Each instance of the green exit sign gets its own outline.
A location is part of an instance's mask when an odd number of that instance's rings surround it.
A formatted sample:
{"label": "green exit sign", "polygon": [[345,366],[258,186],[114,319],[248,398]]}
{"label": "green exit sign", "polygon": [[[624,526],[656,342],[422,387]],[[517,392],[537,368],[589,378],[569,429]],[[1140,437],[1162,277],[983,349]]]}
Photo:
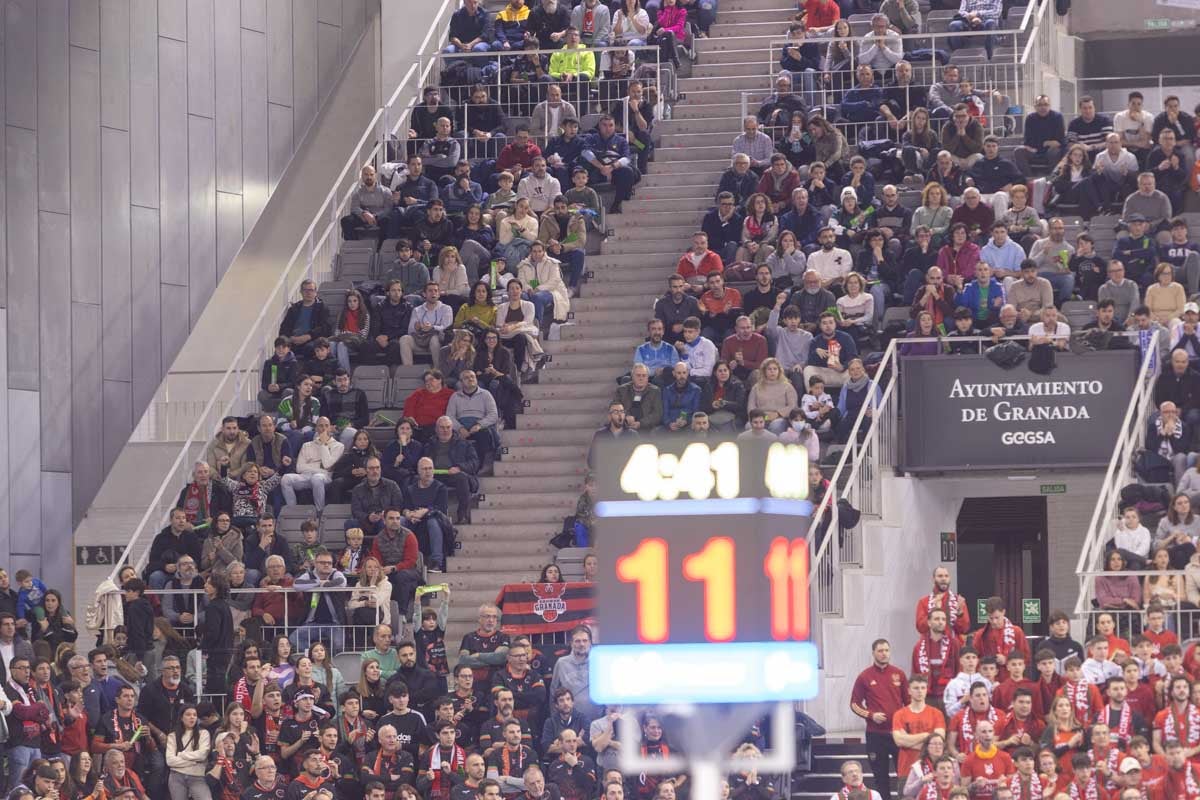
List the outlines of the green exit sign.
{"label": "green exit sign", "polygon": [[977,622],[982,623],[986,621],[988,616],[986,608],[987,602],[987,598],[977,599],[976,616]]}
{"label": "green exit sign", "polygon": [[1057,483],[1055,484],[1044,484],[1040,485],[1040,494],[1044,495],[1057,494],[1067,494],[1067,484]]}
{"label": "green exit sign", "polygon": [[1042,611],[1041,600],[1038,598],[1023,598],[1021,602],[1022,624],[1040,623],[1042,620]]}
{"label": "green exit sign", "polygon": [[1152,18],[1144,20],[1144,26],[1146,30],[1166,30],[1171,28],[1171,20],[1164,18]]}

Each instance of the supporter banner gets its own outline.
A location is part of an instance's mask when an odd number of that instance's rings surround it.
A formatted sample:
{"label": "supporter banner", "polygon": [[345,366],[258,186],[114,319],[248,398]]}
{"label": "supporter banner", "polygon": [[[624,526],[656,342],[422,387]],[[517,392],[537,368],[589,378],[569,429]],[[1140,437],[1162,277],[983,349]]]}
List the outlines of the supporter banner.
{"label": "supporter banner", "polygon": [[511,634],[540,634],[567,631],[579,624],[594,621],[595,599],[594,584],[581,582],[562,583],[509,584],[502,587],[496,599],[496,604],[502,610],[502,631]]}
{"label": "supporter banner", "polygon": [[1122,350],[1077,354],[1057,352],[1056,367],[1048,376],[1030,372],[1027,361],[1012,369],[1002,369],[984,356],[913,357],[902,359],[900,381],[903,425],[902,468],[909,471],[936,471],[959,468],[1091,467],[1108,465],[1115,443],[1118,428],[1127,410],[1136,377],[1137,350]]}

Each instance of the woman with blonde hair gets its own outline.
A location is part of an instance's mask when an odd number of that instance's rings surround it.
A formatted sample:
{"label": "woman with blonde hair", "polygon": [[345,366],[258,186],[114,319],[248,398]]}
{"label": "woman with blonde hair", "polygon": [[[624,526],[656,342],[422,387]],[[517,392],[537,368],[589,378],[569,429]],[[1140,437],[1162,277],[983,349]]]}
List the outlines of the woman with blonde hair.
{"label": "woman with blonde hair", "polygon": [[771,357],[764,360],[755,372],[755,379],[748,398],[748,408],[761,410],[767,414],[768,429],[777,435],[783,432],[788,426],[788,419],[790,411],[798,406],[798,398],[795,387],[787,378],[781,364],[778,359]]}
{"label": "woman with blonde hair", "polygon": [[390,609],[391,603],[391,583],[383,573],[379,560],[373,556],[368,556],[361,562],[359,582],[352,591],[346,605],[354,625],[371,626],[372,630],[379,624],[391,625]]}
{"label": "woman with blonde hair", "polygon": [[455,330],[451,341],[442,347],[440,353],[438,361],[438,367],[443,374],[443,378],[446,385],[453,389],[458,389],[459,374],[464,370],[468,370],[472,368],[475,356],[474,337],[469,330]]}
{"label": "woman with blonde hair", "polygon": [[920,176],[924,173],[939,148],[939,140],[937,132],[931,127],[929,111],[923,107],[915,107],[910,110],[907,120],[907,129],[901,138],[901,156],[906,172]]}
{"label": "woman with blonde hair", "polygon": [[746,211],[741,238],[741,244],[736,255],[736,261],[752,261],[756,264],[764,263],[775,250],[775,244],[779,229],[777,218],[772,211],[769,199],[765,194],[756,192],[747,199],[745,206]]}
{"label": "woman with blonde hair", "polygon": [[931,181],[927,183],[922,191],[921,206],[914,211],[910,230],[915,234],[918,228],[922,226],[928,227],[933,235],[933,242],[931,246],[940,247],[939,243],[949,229],[953,212],[949,205],[945,187],[940,183]]}
{"label": "woman with blonde hair", "polygon": [[458,249],[453,246],[446,246],[439,251],[437,263],[432,272],[431,280],[440,286],[440,300],[450,306],[454,314],[462,304],[467,303],[470,287],[466,267],[461,258]]}

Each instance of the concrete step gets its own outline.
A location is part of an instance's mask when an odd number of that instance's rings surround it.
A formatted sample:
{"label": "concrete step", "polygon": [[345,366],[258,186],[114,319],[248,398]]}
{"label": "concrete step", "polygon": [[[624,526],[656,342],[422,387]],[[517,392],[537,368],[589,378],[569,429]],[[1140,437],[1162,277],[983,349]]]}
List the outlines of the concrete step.
{"label": "concrete step", "polygon": [[732,101],[709,100],[704,94],[694,96],[689,95],[686,101],[675,106],[673,110],[673,120],[684,120],[704,118],[725,118],[738,119],[741,115],[741,107],[740,98]]}
{"label": "concrete step", "polygon": [[[746,33],[733,32],[728,35],[716,36],[696,41],[696,48],[702,64],[713,63],[721,63],[722,59],[732,53],[741,53],[747,51],[757,51],[765,57],[769,48],[777,63],[783,43],[787,40],[786,27],[786,19],[781,22],[770,20],[754,20],[743,18],[736,20],[731,20],[728,24],[719,20],[714,26],[714,35],[718,27],[723,30],[748,29]],[[773,31],[766,30],[773,27]]]}
{"label": "concrete step", "polygon": [[[560,527],[562,518],[570,513],[569,509],[565,512],[559,508],[544,507],[536,505],[522,508],[506,508],[502,509],[486,508],[479,508],[472,511],[472,521],[483,524],[511,524],[524,523],[533,524],[537,523]],[[559,448],[539,448],[543,450],[557,449]],[[583,458],[582,451],[578,457]]]}
{"label": "concrete step", "polygon": [[524,523],[500,524],[485,525],[473,520],[471,524],[456,527],[460,541],[476,543],[490,541],[504,541],[513,542],[525,549],[543,536],[544,531],[551,530],[538,525],[532,525]]}
{"label": "concrete step", "polygon": [[519,418],[534,418],[540,415],[569,415],[585,413],[591,415],[591,420],[597,428],[603,423],[608,400],[601,395],[593,399],[582,400],[575,398],[546,399],[531,401]]}
{"label": "concrete step", "polygon": [[660,149],[685,148],[691,150],[714,146],[731,148],[733,141],[740,132],[735,119],[727,121],[721,121],[720,129],[710,132],[691,132],[673,133],[664,135]]}
{"label": "concrete step", "polygon": [[[586,443],[577,445],[549,446],[539,446],[527,445],[508,447],[506,452],[503,456],[504,460],[521,461],[564,460],[578,457],[582,461],[588,448]],[[511,520],[515,522],[520,520]]]}
{"label": "concrete step", "polygon": [[[594,276],[591,280],[597,280],[615,268],[627,267],[654,268],[659,266],[670,267],[677,263],[680,253],[666,252],[664,247],[664,251],[657,258],[652,254],[629,254],[613,253],[600,255],[601,261],[589,257],[588,264],[589,270],[593,272]],[[585,286],[585,297],[587,292]]]}
{"label": "concrete step", "polygon": [[629,224],[614,229],[614,235],[609,237],[606,243],[610,242],[615,243],[639,240],[652,240],[660,243],[679,242],[690,243],[691,236],[698,228],[701,220],[697,219],[698,213],[686,213],[682,215],[665,215],[669,219],[646,220],[643,225],[634,224],[632,217]]}
{"label": "concrete step", "polygon": [[[530,414],[526,413],[518,416],[517,421],[517,429],[538,432],[551,429],[568,428],[591,430],[598,428],[603,421],[590,411],[584,412]],[[572,477],[563,480],[575,481]]]}
{"label": "concrete step", "polygon": [[[595,272],[589,283],[596,284],[598,289],[600,284],[622,284],[626,285],[654,283],[660,294],[666,290],[666,278],[670,273],[661,274],[660,269],[671,269],[677,264],[682,248],[668,252],[647,252],[637,251],[628,254],[642,256],[644,263],[636,264],[611,265],[607,269]],[[569,336],[573,332],[567,329],[563,331],[563,338],[582,338],[582,336]],[[608,292],[606,287],[601,291]],[[659,250],[665,249],[660,245]]]}
{"label": "concrete step", "polygon": [[[644,201],[659,200],[676,201],[680,203],[679,208],[685,208],[690,207],[681,204],[694,200],[707,199],[710,203],[715,195],[718,181],[695,184],[639,186],[635,197],[627,202],[627,206],[640,213],[645,207],[640,204]],[[613,216],[612,220],[620,220],[625,214]],[[673,207],[668,206],[668,211]]]}
{"label": "concrete step", "polygon": [[[605,242],[605,252],[613,254],[631,254],[661,255],[665,251],[669,251],[675,257],[668,262],[674,265],[678,260],[678,255],[690,243],[690,231],[683,239],[673,238],[664,241],[657,238],[653,238],[637,240],[617,240],[611,239]],[[596,273],[597,277],[602,273]]]}
{"label": "concrete step", "polygon": [[539,384],[564,384],[573,385],[598,384],[609,386],[613,377],[605,372],[587,369],[567,368],[560,368],[552,363],[539,373]]}
{"label": "concrete step", "polygon": [[[495,471],[497,475],[520,477],[535,477],[556,476],[568,474],[582,477],[586,472],[586,464],[581,460],[546,459],[542,461],[519,461],[515,460],[496,462]],[[595,404],[597,408],[606,403],[608,398],[601,400],[589,400],[581,405]]]}
{"label": "concrete step", "polygon": [[[756,107],[770,92],[767,75],[746,77],[740,80],[734,79],[705,78],[695,79],[681,79],[680,89],[687,93],[688,102],[694,102],[699,105],[726,104],[737,104],[740,112],[743,90],[752,93],[747,101]],[[691,81],[685,89],[681,82],[685,80]]]}
{"label": "concrete step", "polygon": [[741,132],[741,125],[736,112],[732,114],[703,117],[675,118],[655,123],[655,132],[660,134],[663,138],[664,143],[668,141],[668,137],[672,137],[678,134],[690,133],[733,132],[734,137]]}
{"label": "concrete step", "polygon": [[457,603],[460,599],[460,593],[464,594],[480,586],[490,587],[490,592],[480,592],[480,600],[475,600],[470,604],[477,608],[482,603],[493,603],[502,585],[510,583],[528,583],[537,579],[540,569],[534,569],[506,571],[501,570],[484,572],[476,571],[469,573],[448,572],[441,576],[451,589],[453,601]]}
{"label": "concrete step", "polygon": [[[562,340],[546,342],[545,349],[557,358],[559,354],[582,354],[623,352],[637,342],[640,337],[632,332],[626,338],[592,338],[581,340]],[[595,297],[587,295],[580,299],[573,301],[573,306],[581,311],[592,306],[599,307],[623,306],[629,301],[601,294]]]}
{"label": "concrete step", "polygon": [[542,568],[547,562],[546,554],[539,551],[527,554],[518,553],[500,554],[494,553],[476,554],[464,547],[457,556],[447,561],[447,575],[454,577],[461,573],[477,574],[482,569],[518,573],[530,573],[539,574]]}
{"label": "concrete step", "polygon": [[655,152],[656,166],[660,163],[669,164],[673,162],[681,162],[698,165],[712,163],[728,164],[731,158],[732,138],[724,144],[689,146],[670,146],[658,148]]}
{"label": "concrete step", "polygon": [[725,170],[730,166],[730,148],[726,148],[725,154],[721,157],[702,157],[697,156],[697,160],[688,160],[678,157],[671,159],[656,160],[654,167],[655,171],[667,175],[686,175],[691,182],[716,184]]}
{"label": "concrete step", "polygon": [[[578,492],[564,491],[538,493],[534,492],[514,493],[499,493],[487,496],[480,503],[479,509],[502,509],[506,510],[521,509],[539,506],[554,508],[573,508],[578,498]],[[590,441],[591,431],[584,431]]]}
{"label": "concrete step", "polygon": [[[711,28],[709,40],[718,41],[748,36],[777,37],[777,41],[782,42],[787,40],[787,31],[786,22],[782,25],[778,20],[764,19],[759,16],[739,17],[728,21],[719,18]],[[761,49],[763,61],[767,58],[766,46]]]}
{"label": "concrete step", "polygon": [[523,387],[524,396],[532,402],[539,400],[562,399],[576,400],[582,403],[595,403],[597,407],[612,396],[612,388],[594,384],[575,386],[569,386],[548,383],[544,385],[540,383]]}
{"label": "concrete step", "polygon": [[[494,476],[480,477],[480,493],[493,495],[511,492],[535,492],[569,491],[574,489],[578,482],[575,476],[562,476],[558,481],[549,481],[519,476]],[[539,426],[550,428],[577,425],[590,429],[598,428],[604,420],[593,414],[579,414],[577,420],[570,420],[572,414],[548,415],[565,421],[559,424]],[[518,428],[514,430],[505,430],[505,436],[522,432],[533,432],[538,426],[531,426],[522,422],[535,418],[528,414],[518,415]]]}
{"label": "concrete step", "polygon": [[657,171],[659,166],[655,163],[652,167],[655,171],[643,176],[642,180],[637,185],[637,194],[649,188],[661,188],[669,186],[702,187],[709,185],[705,179],[688,175],[684,176]]}
{"label": "concrete step", "polygon": [[[753,9],[728,10],[723,6],[719,9],[716,24],[726,24],[740,22],[778,22],[785,31],[786,23],[796,14],[796,4],[792,3],[778,7]],[[702,42],[709,40],[698,40]]]}
{"label": "concrete step", "polygon": [[794,0],[725,0],[720,7],[720,13],[732,12],[773,10],[794,12],[796,5]]}
{"label": "concrete step", "polygon": [[690,195],[683,197],[662,196],[665,189],[655,189],[637,193],[637,197],[629,201],[631,211],[636,212],[627,223],[623,220],[612,227],[615,232],[627,227],[641,227],[652,230],[659,225],[675,225],[682,224],[676,220],[686,214],[690,223],[697,227],[702,222],[704,214],[714,205],[715,185],[705,191],[700,187],[683,187],[690,190]]}
{"label": "concrete step", "polygon": [[[574,444],[590,442],[592,433],[599,424],[594,425],[590,424],[581,429],[557,428],[540,430],[520,429],[505,431],[504,445],[511,449],[515,447],[536,446],[555,444]],[[622,373],[618,370],[606,370],[599,373],[597,382],[615,388],[615,377]],[[595,422],[597,418],[593,418],[591,422]]]}
{"label": "concrete step", "polygon": [[[602,353],[591,353],[555,354],[548,369],[592,369],[607,370],[618,366],[631,357],[634,347],[629,347]],[[629,314],[631,326],[645,323],[649,317],[647,310],[638,308],[636,312],[636,318]]]}
{"label": "concrete step", "polygon": [[[452,571],[460,571],[456,568],[461,556],[474,558],[501,558],[518,554],[524,557],[537,557],[542,565],[547,563],[552,549],[549,544],[552,533],[535,539],[517,541],[498,539],[465,542],[459,551],[460,557],[453,558],[448,562],[453,566]],[[529,568],[522,566],[522,570]]]}

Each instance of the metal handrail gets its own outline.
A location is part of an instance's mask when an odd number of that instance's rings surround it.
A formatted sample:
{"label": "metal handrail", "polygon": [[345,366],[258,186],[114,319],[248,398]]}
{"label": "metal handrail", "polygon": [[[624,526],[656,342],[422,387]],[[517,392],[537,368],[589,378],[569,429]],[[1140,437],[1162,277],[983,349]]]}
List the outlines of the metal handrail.
{"label": "metal handrail", "polygon": [[1156,330],[1142,359],[1135,387],[1120,427],[1120,433],[1102,483],[1076,567],[1076,573],[1080,580],[1080,588],[1075,610],[1076,615],[1082,615],[1088,610],[1094,589],[1094,574],[1103,558],[1104,545],[1114,520],[1119,493],[1128,475],[1133,455],[1143,442],[1152,403],[1153,385],[1162,365],[1157,342],[1164,332]]}
{"label": "metal handrail", "polygon": [[[426,78],[433,61],[418,75],[419,62],[409,66],[389,100],[375,112],[315,215],[279,275],[262,307],[192,428],[121,554],[116,560],[109,578],[114,583],[122,567],[130,562],[133,553],[156,511],[162,509],[163,498],[179,481],[179,470],[189,458],[191,450],[197,442],[206,442],[209,432],[215,428],[214,410],[225,401],[225,392],[232,376],[236,373],[226,412],[240,399],[246,400],[248,379],[268,345],[263,327],[269,316],[273,324],[283,315],[280,302],[296,295],[301,282],[314,274],[314,265],[327,246],[338,238],[338,218],[349,199],[361,165],[365,162],[376,162],[381,153],[385,154],[385,136],[379,136],[376,127],[396,103],[415,75],[418,83]],[[421,52],[425,49],[454,0],[442,0],[442,5],[421,46]],[[307,249],[307,261],[303,273],[289,284],[288,278]],[[244,365],[243,361],[255,338],[262,340],[250,365]],[[360,154],[373,137],[377,140],[365,158]],[[404,115],[411,112],[411,104],[400,111],[396,126],[400,124]],[[149,553],[143,552],[136,566],[140,569]],[[165,517],[169,509],[158,512]]]}

